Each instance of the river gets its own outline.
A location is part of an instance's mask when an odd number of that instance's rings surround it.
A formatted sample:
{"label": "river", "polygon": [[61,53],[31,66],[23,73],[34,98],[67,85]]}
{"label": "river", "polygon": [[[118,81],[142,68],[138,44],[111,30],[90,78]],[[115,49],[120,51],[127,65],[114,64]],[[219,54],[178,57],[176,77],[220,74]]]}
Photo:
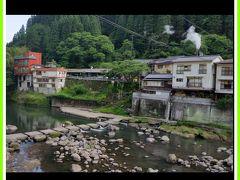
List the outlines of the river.
{"label": "river", "polygon": [[[116,138],[124,138],[124,146],[131,148],[123,151],[130,154],[130,156],[125,157],[122,150],[118,150],[114,151],[115,154],[114,159],[118,162],[125,163],[127,167],[132,168],[139,165],[145,171],[149,168],[158,169],[161,173],[162,171],[193,172],[202,172],[206,171],[204,168],[193,166],[189,168],[179,165],[166,163],[167,154],[174,153],[178,157],[182,159],[187,159],[189,155],[195,155],[200,156],[202,152],[206,152],[209,155],[217,159],[223,159],[228,157],[227,153],[223,152],[219,153],[216,149],[219,147],[225,147],[230,148],[233,144],[219,141],[215,141],[200,139],[188,139],[176,135],[168,134],[164,132],[160,132],[160,136],[167,135],[170,139],[170,143],[166,144],[162,144],[161,142],[153,143],[146,143],[146,135],[139,136],[135,128],[125,125],[119,125],[120,129],[116,134]],[[80,118],[63,114],[55,110],[47,108],[29,107],[8,102],[6,110],[6,118],[7,124],[17,125],[18,129],[18,132],[22,132],[53,128],[58,126],[65,121],[71,121],[74,125],[94,122],[94,120]],[[19,172],[26,171],[23,166],[24,162],[30,160],[38,159],[41,163],[30,171],[37,172],[66,172],[70,171],[70,166],[74,163],[71,159],[71,157],[67,157],[63,163],[59,163],[54,160],[55,156],[53,154],[57,147],[53,147],[44,143],[33,143],[30,142],[22,144],[19,152],[14,152],[7,164],[7,172]],[[108,140],[107,131],[97,132],[90,131],[89,135]],[[101,171],[106,171],[97,165],[92,165],[91,169],[97,169]],[[142,142],[145,146],[142,148],[136,145],[133,141]],[[118,146],[114,144],[110,146],[113,150]]]}

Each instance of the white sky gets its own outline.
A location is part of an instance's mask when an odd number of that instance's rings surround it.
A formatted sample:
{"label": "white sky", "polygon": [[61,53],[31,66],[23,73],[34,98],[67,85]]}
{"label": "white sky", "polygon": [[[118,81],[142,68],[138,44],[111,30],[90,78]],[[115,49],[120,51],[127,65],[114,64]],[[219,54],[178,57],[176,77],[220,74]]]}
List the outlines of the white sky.
{"label": "white sky", "polygon": [[30,17],[32,15],[6,15],[6,41],[7,43],[11,41],[12,41],[14,34],[18,32],[23,24],[25,27],[26,28],[27,21]]}

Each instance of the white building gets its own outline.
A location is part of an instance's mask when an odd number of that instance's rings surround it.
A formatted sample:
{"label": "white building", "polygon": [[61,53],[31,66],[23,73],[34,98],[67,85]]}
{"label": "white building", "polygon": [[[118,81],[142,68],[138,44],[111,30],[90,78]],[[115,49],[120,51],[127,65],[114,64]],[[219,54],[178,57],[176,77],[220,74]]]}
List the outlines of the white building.
{"label": "white building", "polygon": [[52,94],[60,91],[65,85],[66,74],[67,74],[66,70],[63,68],[34,68],[32,69],[33,81],[33,85],[34,91],[45,94]]}
{"label": "white building", "polygon": [[233,94],[233,61],[232,59],[230,60],[226,60],[216,63],[217,68],[216,79],[216,86],[215,93],[232,94]]}
{"label": "white building", "polygon": [[207,91],[216,89],[215,88],[215,80],[216,76],[215,67],[215,63],[223,61],[224,60],[220,57],[222,56],[196,56],[178,57],[172,61],[173,65],[173,72],[172,87],[173,89],[192,90],[203,90]]}
{"label": "white building", "polygon": [[148,74],[142,81],[142,89],[146,91],[151,91],[156,92],[164,90],[171,90],[172,86],[172,74]]}

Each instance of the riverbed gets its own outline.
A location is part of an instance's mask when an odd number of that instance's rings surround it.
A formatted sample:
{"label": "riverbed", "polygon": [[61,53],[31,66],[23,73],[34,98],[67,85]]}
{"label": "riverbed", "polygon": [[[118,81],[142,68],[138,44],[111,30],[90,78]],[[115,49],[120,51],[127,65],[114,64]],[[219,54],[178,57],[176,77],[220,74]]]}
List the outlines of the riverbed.
{"label": "riverbed", "polygon": [[[218,147],[232,148],[232,144],[219,141],[215,141],[200,139],[189,139],[175,135],[170,134],[160,131],[159,136],[167,135],[170,139],[170,143],[164,144],[157,140],[155,143],[150,143],[146,142],[146,135],[138,136],[136,128],[123,124],[119,125],[120,130],[116,132],[116,136],[113,138],[123,138],[123,143],[124,147],[129,147],[129,149],[121,149],[115,144],[110,144],[107,152],[109,156],[114,158],[116,162],[124,164],[130,169],[136,166],[142,167],[144,173],[149,168],[157,169],[161,172],[170,172],[174,171],[179,172],[206,172],[205,168],[198,166],[185,167],[177,164],[169,164],[166,160],[169,154],[175,154],[178,158],[187,159],[189,155],[201,156],[203,152],[217,159],[224,159],[228,157],[227,152],[217,152]],[[21,144],[20,151],[12,154],[7,164],[7,172],[24,172],[28,171],[37,172],[69,172],[72,164],[74,163],[71,157],[66,156],[63,163],[56,162],[54,154],[57,148],[46,144],[43,142],[40,143],[26,142]],[[95,122],[94,120],[86,119],[63,114],[58,111],[53,109],[22,106],[14,103],[7,103],[7,124],[17,125],[18,129],[18,132],[22,132],[53,128],[59,126],[65,121],[70,121],[75,125]],[[86,132],[86,136],[92,136],[101,139],[109,140],[107,133],[108,132],[104,130],[99,132],[94,131]],[[89,168],[89,172],[94,169],[103,172],[106,170],[101,166],[97,165],[91,165]],[[27,161],[32,161],[32,166],[25,166]],[[129,156],[124,156],[124,152],[130,154]],[[136,144],[136,143],[142,144],[142,147]]]}

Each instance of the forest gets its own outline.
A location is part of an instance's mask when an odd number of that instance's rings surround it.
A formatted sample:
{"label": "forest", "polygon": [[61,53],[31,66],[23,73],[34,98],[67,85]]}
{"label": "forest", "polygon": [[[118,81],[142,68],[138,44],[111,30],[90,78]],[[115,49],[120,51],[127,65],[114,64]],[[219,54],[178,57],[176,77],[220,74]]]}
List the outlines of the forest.
{"label": "forest", "polygon": [[[204,55],[220,54],[224,59],[233,58],[233,15],[100,15],[34,15],[28,19],[26,27],[22,26],[20,30],[15,34],[12,41],[7,44],[7,76],[11,85],[11,78],[14,56],[21,54],[28,50],[39,52],[43,52],[43,64],[54,59],[60,66],[75,68],[87,67],[94,66],[99,63],[117,61],[136,59],[154,59],[164,57],[179,55],[196,55],[197,52]],[[196,35],[198,39],[198,52],[196,41],[191,41],[191,37]],[[193,32],[189,35],[190,30]]]}

